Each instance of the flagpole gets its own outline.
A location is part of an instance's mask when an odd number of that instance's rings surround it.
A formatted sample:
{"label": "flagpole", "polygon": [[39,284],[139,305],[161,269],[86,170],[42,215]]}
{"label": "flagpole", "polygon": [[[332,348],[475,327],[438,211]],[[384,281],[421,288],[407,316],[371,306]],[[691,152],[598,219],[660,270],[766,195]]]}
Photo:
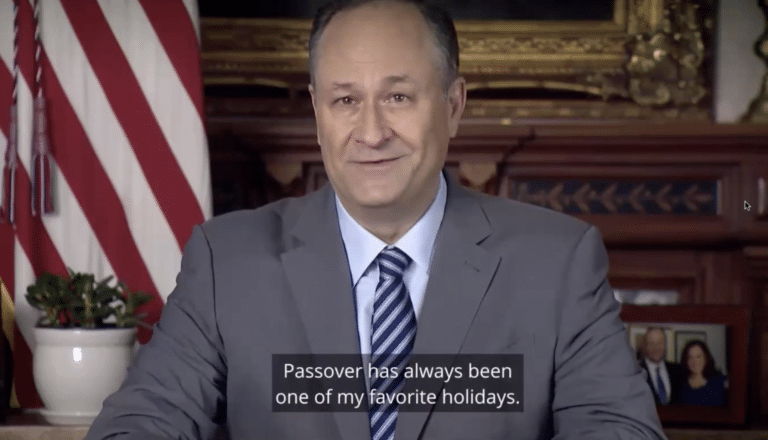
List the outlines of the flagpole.
{"label": "flagpole", "polygon": [[13,59],[12,100],[10,112],[10,122],[9,135],[3,171],[3,183],[2,206],[0,206],[0,221],[13,224],[15,220],[15,208],[16,178],[18,137],[17,88],[19,72],[18,59],[18,0],[14,0],[13,7],[14,20]]}

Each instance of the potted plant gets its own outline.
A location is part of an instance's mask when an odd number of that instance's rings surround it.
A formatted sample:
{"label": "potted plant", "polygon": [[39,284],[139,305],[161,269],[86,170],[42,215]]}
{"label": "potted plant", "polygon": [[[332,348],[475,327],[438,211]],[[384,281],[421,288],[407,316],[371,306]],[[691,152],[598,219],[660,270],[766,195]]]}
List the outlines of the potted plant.
{"label": "potted plant", "polygon": [[151,301],[154,296],[141,292],[131,292],[123,282],[112,283],[112,276],[97,282],[93,274],[76,273],[68,269],[68,277],[45,272],[27,290],[26,299],[34,307],[44,312],[34,329],[35,345],[33,353],[33,375],[36,387],[45,406],[41,412],[49,422],[56,424],[89,424],[101,410],[103,400],[118,389],[124,380],[134,352],[136,325],[149,326],[141,320],[146,314],[137,314],[138,307]]}

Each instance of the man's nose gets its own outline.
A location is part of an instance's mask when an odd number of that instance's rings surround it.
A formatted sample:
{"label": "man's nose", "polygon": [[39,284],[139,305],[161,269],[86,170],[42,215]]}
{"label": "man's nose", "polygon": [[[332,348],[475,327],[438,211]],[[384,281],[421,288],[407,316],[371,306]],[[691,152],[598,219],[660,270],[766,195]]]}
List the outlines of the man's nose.
{"label": "man's nose", "polygon": [[376,148],[384,144],[389,138],[391,134],[391,130],[388,126],[380,108],[376,102],[367,101],[363,104],[359,114],[358,126],[356,131],[355,138],[356,142],[372,148]]}

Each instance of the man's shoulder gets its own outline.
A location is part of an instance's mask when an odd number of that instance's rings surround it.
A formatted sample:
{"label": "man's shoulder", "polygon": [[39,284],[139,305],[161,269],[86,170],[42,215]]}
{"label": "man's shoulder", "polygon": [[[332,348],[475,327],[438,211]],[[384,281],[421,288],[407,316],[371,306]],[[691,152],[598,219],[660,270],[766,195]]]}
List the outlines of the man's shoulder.
{"label": "man's shoulder", "polygon": [[254,209],[237,210],[216,216],[200,225],[200,227],[209,241],[228,241],[235,240],[242,241],[257,240],[262,241],[266,240],[279,241],[291,230],[306,208],[309,202],[321,196],[317,191],[301,197],[289,197],[278,200]]}
{"label": "man's shoulder", "polygon": [[589,223],[564,213],[547,208],[497,196],[493,196],[479,193],[472,191],[473,195],[481,205],[484,212],[495,233],[501,233],[506,235],[513,234],[517,236],[538,237],[571,237],[580,238],[591,227]]}

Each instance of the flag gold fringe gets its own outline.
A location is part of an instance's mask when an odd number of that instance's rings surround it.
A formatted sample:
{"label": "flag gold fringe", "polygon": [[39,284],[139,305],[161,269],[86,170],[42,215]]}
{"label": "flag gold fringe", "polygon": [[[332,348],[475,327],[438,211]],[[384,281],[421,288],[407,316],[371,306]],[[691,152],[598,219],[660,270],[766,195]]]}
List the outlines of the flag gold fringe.
{"label": "flag gold fringe", "polygon": [[[13,301],[4,283],[0,279],[0,301],[2,309],[2,330],[11,348],[12,353],[14,350],[14,335],[15,309]],[[12,383],[11,393],[10,408],[18,408],[20,407],[16,393],[15,383]]]}

